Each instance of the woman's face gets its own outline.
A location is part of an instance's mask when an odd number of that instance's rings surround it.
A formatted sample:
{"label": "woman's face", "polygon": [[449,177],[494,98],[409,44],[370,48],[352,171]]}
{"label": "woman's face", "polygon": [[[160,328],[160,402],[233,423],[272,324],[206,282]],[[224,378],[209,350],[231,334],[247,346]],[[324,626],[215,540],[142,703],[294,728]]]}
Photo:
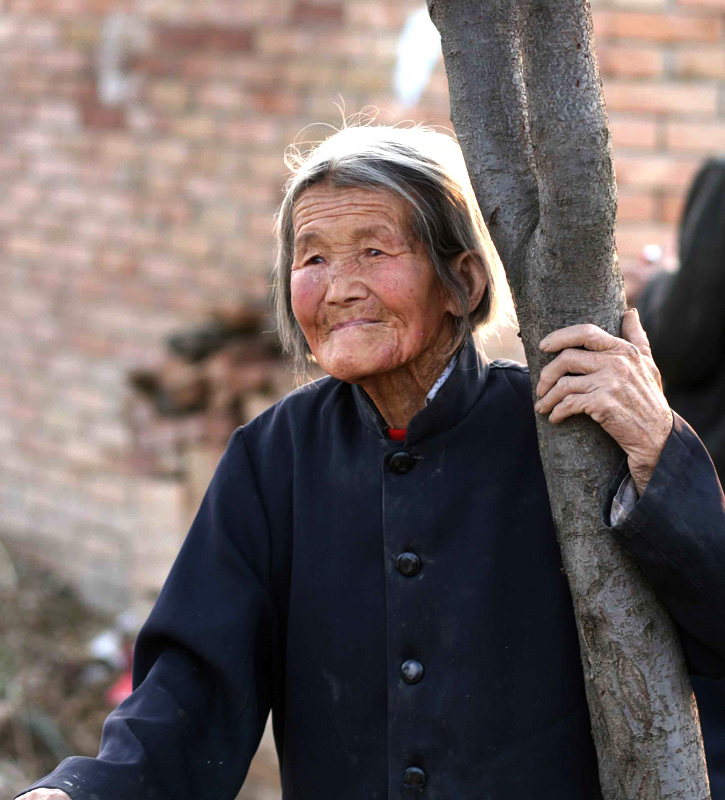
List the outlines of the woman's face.
{"label": "woman's face", "polygon": [[317,362],[329,375],[356,384],[368,377],[416,367],[417,362],[444,358],[452,338],[451,316],[455,308],[441,286],[425,249],[411,234],[407,204],[398,196],[383,190],[333,186],[327,182],[306,189],[296,202],[293,217],[295,244],[291,280],[291,301],[294,314]]}

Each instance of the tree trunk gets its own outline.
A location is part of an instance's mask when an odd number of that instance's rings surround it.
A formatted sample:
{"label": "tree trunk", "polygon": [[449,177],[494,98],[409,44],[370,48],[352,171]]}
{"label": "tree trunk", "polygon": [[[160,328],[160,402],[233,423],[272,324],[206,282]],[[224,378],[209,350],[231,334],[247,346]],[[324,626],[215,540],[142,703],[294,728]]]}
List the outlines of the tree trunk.
{"label": "tree trunk", "polygon": [[[441,34],[451,99],[451,115],[481,209],[506,269],[514,297],[533,387],[547,358],[537,344],[549,331],[589,321],[618,336],[625,303],[614,243],[616,200],[610,139],[594,49],[589,6],[585,0],[428,0],[430,14]],[[538,421],[539,445],[564,565],[573,597],[601,785],[605,800],[707,799],[710,795],[697,713],[676,629],[631,559],[614,541],[601,521],[602,494],[624,455],[610,437],[587,417],[578,417],[554,426],[541,417]]]}

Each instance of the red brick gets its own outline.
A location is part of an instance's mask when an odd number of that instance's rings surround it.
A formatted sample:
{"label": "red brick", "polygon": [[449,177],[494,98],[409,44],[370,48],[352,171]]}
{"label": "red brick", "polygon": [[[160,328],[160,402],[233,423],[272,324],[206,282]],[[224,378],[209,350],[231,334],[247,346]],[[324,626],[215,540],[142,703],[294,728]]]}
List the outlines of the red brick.
{"label": "red brick", "polygon": [[25,23],[19,32],[22,37],[23,45],[30,48],[40,50],[46,50],[47,48],[57,46],[60,27],[57,22],[50,19],[37,18],[31,19],[25,18]]}
{"label": "red brick", "polygon": [[255,111],[275,116],[278,115],[291,115],[299,112],[301,104],[301,99],[298,93],[286,91],[256,91],[251,94],[251,103]]}
{"label": "red brick", "polygon": [[640,192],[623,190],[618,193],[618,209],[617,218],[621,221],[652,221],[656,219],[657,213],[657,203],[654,194],[650,192]]}
{"label": "red brick", "polygon": [[[346,87],[346,91],[352,92],[361,91],[365,93],[371,93],[384,92],[389,89],[391,83],[390,70],[365,69],[357,66],[353,66],[348,69],[342,71],[342,85]],[[372,105],[378,105],[374,98],[370,98]]]}
{"label": "red brick", "polygon": [[37,121],[43,125],[55,128],[76,129],[78,120],[78,114],[74,104],[68,101],[46,100],[39,106],[37,112]]}
{"label": "red brick", "polygon": [[607,38],[622,39],[633,39],[660,42],[699,41],[719,41],[723,25],[720,20],[709,17],[705,18],[677,14],[637,13],[606,11],[598,11],[593,14],[595,34],[598,40]]}
{"label": "red brick", "polygon": [[91,51],[96,48],[100,32],[100,21],[84,16],[67,21],[63,28],[65,36],[69,42],[87,51]]}
{"label": "red brick", "polygon": [[320,45],[315,36],[311,35],[309,31],[302,27],[294,28],[279,27],[262,28],[257,32],[255,51],[263,55],[269,55],[287,59],[291,56],[298,55],[309,56],[310,52],[316,52],[315,47]]}
{"label": "red brick", "polygon": [[[335,85],[338,75],[338,69],[335,64],[299,59],[297,60],[290,60],[280,66],[280,74],[284,81],[285,86],[292,88],[297,87],[319,87]],[[265,71],[269,74],[269,67],[265,66]]]}
{"label": "red brick", "polygon": [[640,11],[648,11],[654,9],[664,8],[668,6],[670,0],[602,0],[596,4],[592,2],[592,6],[626,9]]}
{"label": "red brick", "polygon": [[698,8],[704,10],[710,10],[716,12],[721,12],[725,11],[725,0],[678,0],[678,5],[688,7]]}
{"label": "red brick", "polygon": [[685,197],[685,191],[671,193],[667,193],[662,197],[661,208],[661,216],[664,221],[669,223],[676,224],[680,221],[684,205]]}
{"label": "red brick", "polygon": [[146,147],[147,152],[152,158],[155,163],[161,163],[170,165],[176,167],[180,167],[185,163],[189,156],[189,148],[184,142],[173,139],[162,139],[162,140],[150,143]]}
{"label": "red brick", "polygon": [[34,259],[46,256],[51,252],[51,248],[46,242],[39,240],[33,236],[20,232],[9,237],[6,243],[8,251],[13,255],[23,258],[29,258]]}
{"label": "red brick", "polygon": [[614,148],[625,147],[648,148],[655,148],[657,144],[657,124],[654,118],[644,118],[640,116],[611,116],[609,122]]}
{"label": "red brick", "polygon": [[616,243],[618,252],[621,257],[638,257],[645,246],[649,244],[658,244],[664,249],[671,247],[675,232],[672,226],[654,223],[633,223],[621,223],[617,225],[616,234]]}
{"label": "red brick", "polygon": [[60,188],[52,193],[50,200],[58,209],[69,210],[82,210],[88,207],[90,199],[87,193],[79,187],[70,185]]}
{"label": "red brick", "polygon": [[610,80],[604,82],[603,88],[606,104],[609,111],[628,111],[642,113],[662,113],[678,115],[695,113],[702,115],[714,116],[717,112],[718,104],[718,90],[716,86],[694,86],[675,83],[641,82],[636,83]]}
{"label": "red brick", "polygon": [[207,140],[214,135],[215,129],[215,124],[214,120],[211,116],[198,113],[177,117],[173,117],[170,122],[172,131],[177,135],[185,139],[196,141],[203,141]]}
{"label": "red brick", "polygon": [[76,50],[58,50],[49,52],[37,53],[32,62],[36,68],[53,72],[55,77],[60,77],[60,74],[67,72],[74,73],[89,66],[89,60],[86,55]]}
{"label": "red brick", "polygon": [[136,74],[146,74],[157,77],[174,77],[178,75],[180,70],[179,59],[179,54],[173,51],[167,52],[161,52],[154,50],[153,52],[135,55],[130,57],[128,63],[128,68],[131,73]]}
{"label": "red brick", "polygon": [[698,47],[684,47],[677,50],[672,54],[673,68],[673,75],[688,78],[704,78],[725,79],[725,50],[719,46],[708,47],[702,46]]}
{"label": "red brick", "polygon": [[624,46],[608,44],[597,48],[600,71],[603,76],[630,77],[652,77],[660,75],[663,71],[664,54],[661,50],[651,47],[640,47]]}
{"label": "red brick", "polygon": [[617,155],[615,162],[616,177],[618,186],[642,189],[648,188],[661,189],[681,189],[689,185],[702,159],[694,158],[673,160],[665,155]]}
{"label": "red brick", "polygon": [[253,42],[252,31],[247,27],[227,27],[212,25],[196,25],[192,26],[170,25],[160,25],[155,29],[156,47],[162,50],[210,50],[216,52],[230,52],[247,51],[251,49]]}
{"label": "red brick", "polygon": [[[225,2],[214,5],[198,3],[198,18],[208,20],[217,19],[227,24],[244,25],[277,25],[288,20],[290,15],[291,0],[264,0],[264,2],[239,2],[239,0],[229,0]],[[182,13],[187,14],[196,8],[191,5],[187,5]]]}
{"label": "red brick", "polygon": [[319,0],[298,0],[296,3],[292,12],[292,19],[298,23],[331,23],[338,24],[342,22],[343,18],[343,8],[342,3],[337,0],[326,0],[322,2]]}
{"label": "red brick", "polygon": [[722,151],[725,146],[725,121],[708,123],[686,122],[672,122],[667,123],[666,132],[666,142],[669,149],[676,151],[683,151],[705,153]]}
{"label": "red brick", "polygon": [[102,104],[94,97],[90,97],[80,103],[81,118],[84,126],[88,128],[97,129],[124,129],[126,126],[126,117],[125,108],[118,106],[110,106]]}
{"label": "red brick", "polygon": [[245,106],[244,101],[243,94],[239,86],[235,84],[215,83],[211,83],[203,87],[198,94],[198,99],[199,103],[210,108],[231,111],[239,111]]}
{"label": "red brick", "polygon": [[345,5],[346,20],[351,27],[364,27],[401,29],[412,9],[408,4],[401,2],[386,3],[378,2],[370,2],[370,0],[346,0]]}
{"label": "red brick", "polygon": [[172,250],[176,251],[182,255],[194,259],[205,259],[209,257],[211,249],[210,235],[193,230],[183,229],[177,229],[171,233],[169,240]]}
{"label": "red brick", "polygon": [[165,113],[176,113],[185,108],[188,102],[189,96],[189,89],[185,82],[177,79],[168,79],[151,82],[148,89],[148,98],[155,107],[160,107]]}

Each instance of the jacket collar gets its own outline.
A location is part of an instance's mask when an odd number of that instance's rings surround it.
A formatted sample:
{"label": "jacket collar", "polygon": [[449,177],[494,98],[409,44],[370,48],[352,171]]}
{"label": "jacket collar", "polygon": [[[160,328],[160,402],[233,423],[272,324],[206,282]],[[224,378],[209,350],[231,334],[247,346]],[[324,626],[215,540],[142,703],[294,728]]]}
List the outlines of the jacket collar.
{"label": "jacket collar", "polygon": [[[411,445],[434,436],[456,425],[468,412],[480,396],[488,375],[489,365],[475,347],[473,336],[469,334],[460,351],[454,369],[431,401],[412,418],[408,426],[405,444]],[[352,390],[357,410],[364,424],[375,434],[387,441],[388,426],[379,411],[365,391],[359,385],[353,385]]]}

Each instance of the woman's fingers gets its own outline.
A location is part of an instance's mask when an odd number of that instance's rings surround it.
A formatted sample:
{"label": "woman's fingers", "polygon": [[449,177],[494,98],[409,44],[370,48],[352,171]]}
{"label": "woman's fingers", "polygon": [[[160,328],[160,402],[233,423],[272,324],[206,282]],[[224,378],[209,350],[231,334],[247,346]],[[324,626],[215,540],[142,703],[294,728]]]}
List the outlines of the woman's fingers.
{"label": "woman's fingers", "polygon": [[652,358],[652,353],[646,332],[642,326],[637,309],[630,309],[625,313],[622,323],[622,338],[636,346],[643,357],[647,368],[661,390],[662,386],[661,375]]}
{"label": "woman's fingers", "polygon": [[641,324],[637,309],[629,309],[624,315],[621,328],[622,338],[636,346],[642,355],[651,358],[652,354],[651,348],[645,331]]}
{"label": "woman's fingers", "polygon": [[568,348],[582,347],[592,351],[603,351],[615,348],[619,340],[594,324],[587,323],[566,327],[552,332],[542,339],[539,346],[543,350],[547,352],[556,352]]}
{"label": "woman's fingers", "polygon": [[574,415],[584,413],[601,425],[605,426],[609,417],[613,411],[614,407],[612,400],[605,392],[599,391],[575,393],[568,393],[552,410],[549,417],[550,422],[556,424]]}
{"label": "woman's fingers", "polygon": [[550,421],[557,422],[569,415],[561,416],[565,409],[556,409],[568,395],[583,394],[589,394],[597,389],[597,382],[591,374],[585,375],[564,375],[539,399],[535,406],[535,410],[539,413],[551,413]]}
{"label": "woman's fingers", "polygon": [[598,371],[606,364],[602,353],[579,349],[565,349],[552,361],[542,369],[536,389],[537,396],[542,397],[548,393],[562,378],[568,374],[584,375]]}

